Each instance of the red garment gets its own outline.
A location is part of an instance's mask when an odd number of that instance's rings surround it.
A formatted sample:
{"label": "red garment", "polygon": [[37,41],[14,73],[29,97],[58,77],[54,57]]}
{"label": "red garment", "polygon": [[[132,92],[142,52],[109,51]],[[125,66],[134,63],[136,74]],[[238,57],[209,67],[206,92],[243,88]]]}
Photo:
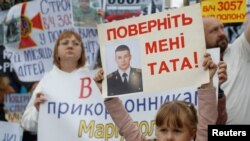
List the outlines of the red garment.
{"label": "red garment", "polygon": [[[196,141],[206,141],[208,140],[207,135],[208,137],[207,128],[208,130],[208,125],[213,125],[216,123],[217,115],[218,115],[217,110],[215,88],[210,88],[212,89],[199,89],[198,92],[198,121],[196,137]],[[145,137],[138,128],[138,127],[133,124],[133,120],[127,112],[122,104],[120,99],[118,98],[113,98],[113,99],[106,101],[105,102],[106,107],[110,114],[113,120],[119,129],[120,136],[124,136],[124,137],[126,141],[141,141],[145,140]]]}

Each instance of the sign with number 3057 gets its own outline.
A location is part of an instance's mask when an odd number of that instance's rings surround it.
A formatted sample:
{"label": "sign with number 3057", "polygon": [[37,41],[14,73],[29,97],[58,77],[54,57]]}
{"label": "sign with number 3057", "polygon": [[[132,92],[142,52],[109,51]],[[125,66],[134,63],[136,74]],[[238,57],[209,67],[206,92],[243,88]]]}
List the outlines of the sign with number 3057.
{"label": "sign with number 3057", "polygon": [[224,23],[235,23],[244,22],[246,19],[247,6],[246,5],[246,0],[214,0],[210,1],[204,1],[200,4],[202,4],[202,15],[205,16],[211,16],[215,17],[220,20]]}

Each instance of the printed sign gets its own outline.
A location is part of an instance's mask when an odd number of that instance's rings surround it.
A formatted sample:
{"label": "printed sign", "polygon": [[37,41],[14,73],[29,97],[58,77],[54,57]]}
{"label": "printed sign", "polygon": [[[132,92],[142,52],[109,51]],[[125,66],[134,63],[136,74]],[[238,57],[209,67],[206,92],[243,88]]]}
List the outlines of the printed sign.
{"label": "printed sign", "polygon": [[[131,19],[98,25],[98,32],[105,78],[103,90],[103,96],[105,97],[144,92],[157,92],[177,88],[196,86],[209,81],[208,73],[202,68],[203,56],[205,52],[205,44],[204,33],[202,18],[200,10],[200,6],[197,4],[190,6],[171,10],[164,12],[144,16]],[[189,35],[192,31],[192,36]]]}
{"label": "printed sign", "polygon": [[[72,13],[71,9],[72,1],[67,0],[54,2],[55,1],[40,0],[42,1],[34,1],[21,3],[12,7],[9,11],[7,16],[8,26],[6,26],[5,31],[7,34],[8,28],[11,22],[16,27],[22,27],[11,31],[11,37],[5,39],[5,44],[6,49],[5,56],[10,59],[14,69],[17,75],[20,80],[26,82],[30,82],[39,81],[43,76],[47,72],[52,69],[53,63],[53,54],[54,50],[55,42],[60,33],[66,30],[72,30],[79,33],[83,40],[87,59],[86,67],[93,69],[95,65],[96,60],[99,49],[98,36],[96,27],[74,27],[72,23]],[[9,28],[10,30],[15,28]]]}
{"label": "printed sign", "polygon": [[23,130],[21,126],[19,125],[21,124],[6,122],[0,121],[0,140],[3,141],[22,141],[23,134]]}
{"label": "printed sign", "polygon": [[202,8],[202,12],[203,16],[211,16],[215,17],[224,23],[234,23],[245,22],[246,18],[247,8],[246,4],[246,0],[206,0],[201,2]]}

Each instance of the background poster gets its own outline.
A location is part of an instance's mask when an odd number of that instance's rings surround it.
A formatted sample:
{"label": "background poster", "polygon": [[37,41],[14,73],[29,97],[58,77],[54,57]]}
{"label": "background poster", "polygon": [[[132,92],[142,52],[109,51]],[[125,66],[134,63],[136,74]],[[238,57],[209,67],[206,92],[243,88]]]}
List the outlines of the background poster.
{"label": "background poster", "polygon": [[109,22],[116,21],[124,19],[131,18],[154,13],[163,11],[164,5],[164,0],[117,0],[104,0],[104,7],[105,15],[104,22]]}
{"label": "background poster", "polygon": [[12,123],[8,122],[0,121],[0,140],[3,141],[22,141],[23,134],[23,130],[21,126],[19,125],[21,124],[16,123]]}
{"label": "background poster", "polygon": [[71,1],[68,0],[64,1],[57,1],[58,7],[52,4],[54,1],[47,1],[44,0],[40,1],[34,1],[21,3],[14,6],[8,11],[7,19],[12,19],[13,16],[18,25],[20,24],[18,32],[19,34],[14,35],[20,35],[20,40],[15,36],[17,40],[13,40],[13,42],[5,42],[5,57],[10,60],[15,71],[20,81],[27,82],[31,82],[38,81],[42,78],[44,74],[52,69],[53,63],[53,54],[55,42],[60,33],[66,30],[72,30],[78,32],[82,38],[84,43],[85,51],[87,59],[86,67],[92,69],[95,67],[97,55],[99,50],[98,36],[96,27],[77,27],[73,26],[72,21]]}

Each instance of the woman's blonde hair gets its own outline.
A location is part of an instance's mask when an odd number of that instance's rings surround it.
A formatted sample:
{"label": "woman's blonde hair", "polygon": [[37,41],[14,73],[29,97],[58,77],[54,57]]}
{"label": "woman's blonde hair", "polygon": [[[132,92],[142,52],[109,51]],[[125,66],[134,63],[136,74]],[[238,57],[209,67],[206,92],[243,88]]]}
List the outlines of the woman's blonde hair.
{"label": "woman's blonde hair", "polygon": [[184,101],[173,101],[166,103],[161,106],[157,113],[155,121],[156,122],[156,126],[159,127],[164,126],[176,128],[182,128],[185,126],[189,128],[190,129],[190,133],[193,129],[197,129],[198,119],[196,110],[193,104],[188,103]]}
{"label": "woman's blonde hair", "polygon": [[79,58],[77,68],[83,67],[85,65],[86,61],[86,59],[84,47],[81,37],[79,34],[73,31],[65,30],[67,31],[62,32],[59,36],[55,44],[54,51],[54,63],[59,69],[60,67],[60,59],[58,55],[58,49],[60,41],[66,38],[68,38],[72,36],[73,36],[81,43],[82,51],[80,59]]}

